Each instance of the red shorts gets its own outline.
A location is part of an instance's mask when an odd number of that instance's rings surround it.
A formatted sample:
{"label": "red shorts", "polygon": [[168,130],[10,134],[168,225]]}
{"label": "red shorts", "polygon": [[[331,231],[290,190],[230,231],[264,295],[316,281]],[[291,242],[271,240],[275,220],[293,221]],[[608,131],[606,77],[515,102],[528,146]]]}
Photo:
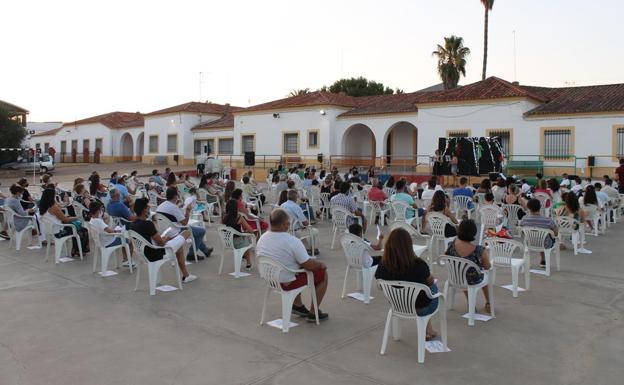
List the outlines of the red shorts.
{"label": "red shorts", "polygon": [[[296,273],[296,279],[288,283],[281,283],[282,288],[285,290],[293,290],[307,285],[307,275],[305,272]],[[325,280],[326,273],[326,269],[319,269],[313,273],[314,284],[317,285]]]}

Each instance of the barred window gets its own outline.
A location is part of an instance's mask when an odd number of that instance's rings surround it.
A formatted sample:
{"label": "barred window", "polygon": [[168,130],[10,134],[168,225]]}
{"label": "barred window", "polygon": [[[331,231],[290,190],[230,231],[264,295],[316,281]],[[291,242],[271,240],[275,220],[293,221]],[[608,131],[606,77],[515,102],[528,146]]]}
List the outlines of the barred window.
{"label": "barred window", "polygon": [[620,127],[622,128],[617,128],[616,135],[616,151],[617,151],[616,155],[619,159],[620,158],[624,157],[624,127]]}
{"label": "barred window", "polygon": [[241,137],[242,143],[242,150],[243,154],[247,152],[253,152],[254,150],[254,141],[255,139],[253,135],[245,135]]}
{"label": "barred window", "polygon": [[216,152],[215,144],[215,140],[213,139],[208,139],[207,142],[206,146],[207,146],[205,150],[208,155],[213,154]]}
{"label": "barred window", "polygon": [[167,152],[170,153],[176,153],[177,151],[177,135],[175,134],[171,135],[168,135],[167,138]]}
{"label": "barred window", "polygon": [[90,140],[87,139],[83,140],[83,151],[89,151],[89,141]]}
{"label": "barred window", "polygon": [[158,151],[158,136],[156,135],[152,135],[154,136],[149,136],[149,145],[148,149],[149,153],[157,153]]}
{"label": "barred window", "polygon": [[194,155],[200,155],[201,153],[202,145],[201,147],[202,142],[199,140],[195,140],[194,143]]}
{"label": "barred window", "polygon": [[49,143],[44,143],[44,151],[42,152],[47,153],[48,153],[49,145]]}
{"label": "barred window", "polygon": [[233,153],[233,138],[221,138],[218,143],[219,147],[218,150],[219,154],[224,155],[232,155]]}
{"label": "barred window", "polygon": [[298,152],[298,141],[299,137],[298,133],[287,133],[283,135],[283,153],[286,154],[297,154]]}
{"label": "barred window", "polygon": [[490,131],[489,136],[490,137],[498,137],[502,149],[506,157],[510,155],[510,139],[511,135],[510,131]]}
{"label": "barred window", "polygon": [[67,149],[66,147],[67,143],[66,141],[61,141],[60,144],[60,149],[61,153],[66,153]]}
{"label": "barred window", "polygon": [[73,140],[72,139],[71,144],[72,151],[75,150],[77,151],[78,147],[78,140]]}
{"label": "barred window", "polygon": [[318,136],[319,136],[319,132],[317,131],[311,131],[309,132],[308,133],[308,148],[317,148],[319,147]]}
{"label": "barred window", "polygon": [[571,130],[567,129],[561,129],[559,130],[548,130],[544,132],[544,157],[547,159],[567,159],[571,154]]}
{"label": "barred window", "polygon": [[95,148],[100,150],[101,152],[103,145],[102,139],[96,139],[95,142]]}

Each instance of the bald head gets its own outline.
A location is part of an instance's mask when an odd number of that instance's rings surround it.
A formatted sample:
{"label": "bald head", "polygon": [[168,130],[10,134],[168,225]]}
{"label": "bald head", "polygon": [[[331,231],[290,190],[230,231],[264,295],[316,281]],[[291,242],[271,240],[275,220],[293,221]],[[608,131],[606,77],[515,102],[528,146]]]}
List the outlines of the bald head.
{"label": "bald head", "polygon": [[287,195],[287,199],[294,202],[297,202],[298,198],[298,194],[297,190],[288,190]]}
{"label": "bald head", "polygon": [[285,210],[279,208],[272,211],[270,215],[270,221],[271,231],[276,232],[283,232],[288,231],[289,225],[289,217]]}

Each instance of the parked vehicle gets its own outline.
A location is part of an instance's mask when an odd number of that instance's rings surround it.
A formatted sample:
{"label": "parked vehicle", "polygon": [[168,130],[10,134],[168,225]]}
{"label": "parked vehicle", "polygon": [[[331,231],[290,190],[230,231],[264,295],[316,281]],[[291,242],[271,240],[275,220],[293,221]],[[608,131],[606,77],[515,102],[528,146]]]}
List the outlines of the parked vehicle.
{"label": "parked vehicle", "polygon": [[47,154],[44,154],[37,157],[34,166],[32,159],[22,158],[15,162],[3,164],[0,168],[4,169],[17,170],[32,171],[33,169],[37,172],[42,173],[46,173],[55,169],[53,158]]}

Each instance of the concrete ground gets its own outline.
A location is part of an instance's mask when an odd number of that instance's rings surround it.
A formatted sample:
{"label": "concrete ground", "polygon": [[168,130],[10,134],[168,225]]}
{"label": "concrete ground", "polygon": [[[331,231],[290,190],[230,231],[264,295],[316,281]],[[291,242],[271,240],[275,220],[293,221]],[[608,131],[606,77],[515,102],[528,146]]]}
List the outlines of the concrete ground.
{"label": "concrete ground", "polygon": [[[462,294],[457,294],[455,310],[448,312],[448,340],[451,353],[426,354],[425,364],[417,364],[416,323],[403,322],[403,339],[389,342],[385,357],[378,354],[388,305],[381,292],[374,287],[370,306],[340,295],[346,263],[340,249],[330,250],[329,224],[319,223],[321,260],[328,265],[330,287],[321,308],[331,316],[319,326],[293,319],[300,324],[287,333],[259,323],[264,285],[257,273],[241,279],[217,274],[221,251],[213,228],[208,234],[210,245],[216,246],[213,257],[188,267],[200,279],[185,286],[183,290],[149,296],[145,273],[138,292],[134,292],[135,276],[122,268],[117,276],[102,278],[92,272],[92,257],[62,264],[44,263],[44,250],[9,250],[7,241],[0,242],[0,384],[64,385],[77,384],[324,384],[620,384],[624,359],[624,268],[620,240],[624,235],[624,224],[610,227],[606,236],[588,238],[593,254],[574,256],[568,249],[562,252],[561,269],[549,278],[533,274],[531,290],[514,299],[509,290],[495,288],[497,318],[470,328],[461,316],[467,308]],[[269,319],[280,318],[280,297],[272,294],[268,308]],[[511,283],[509,271],[498,271],[498,285]],[[447,273],[436,265],[432,269],[442,287]],[[164,269],[164,283],[175,282],[170,269]],[[229,253],[224,266],[225,273],[234,271]],[[484,305],[479,294],[479,309]],[[367,235],[374,238],[374,228]]]}

